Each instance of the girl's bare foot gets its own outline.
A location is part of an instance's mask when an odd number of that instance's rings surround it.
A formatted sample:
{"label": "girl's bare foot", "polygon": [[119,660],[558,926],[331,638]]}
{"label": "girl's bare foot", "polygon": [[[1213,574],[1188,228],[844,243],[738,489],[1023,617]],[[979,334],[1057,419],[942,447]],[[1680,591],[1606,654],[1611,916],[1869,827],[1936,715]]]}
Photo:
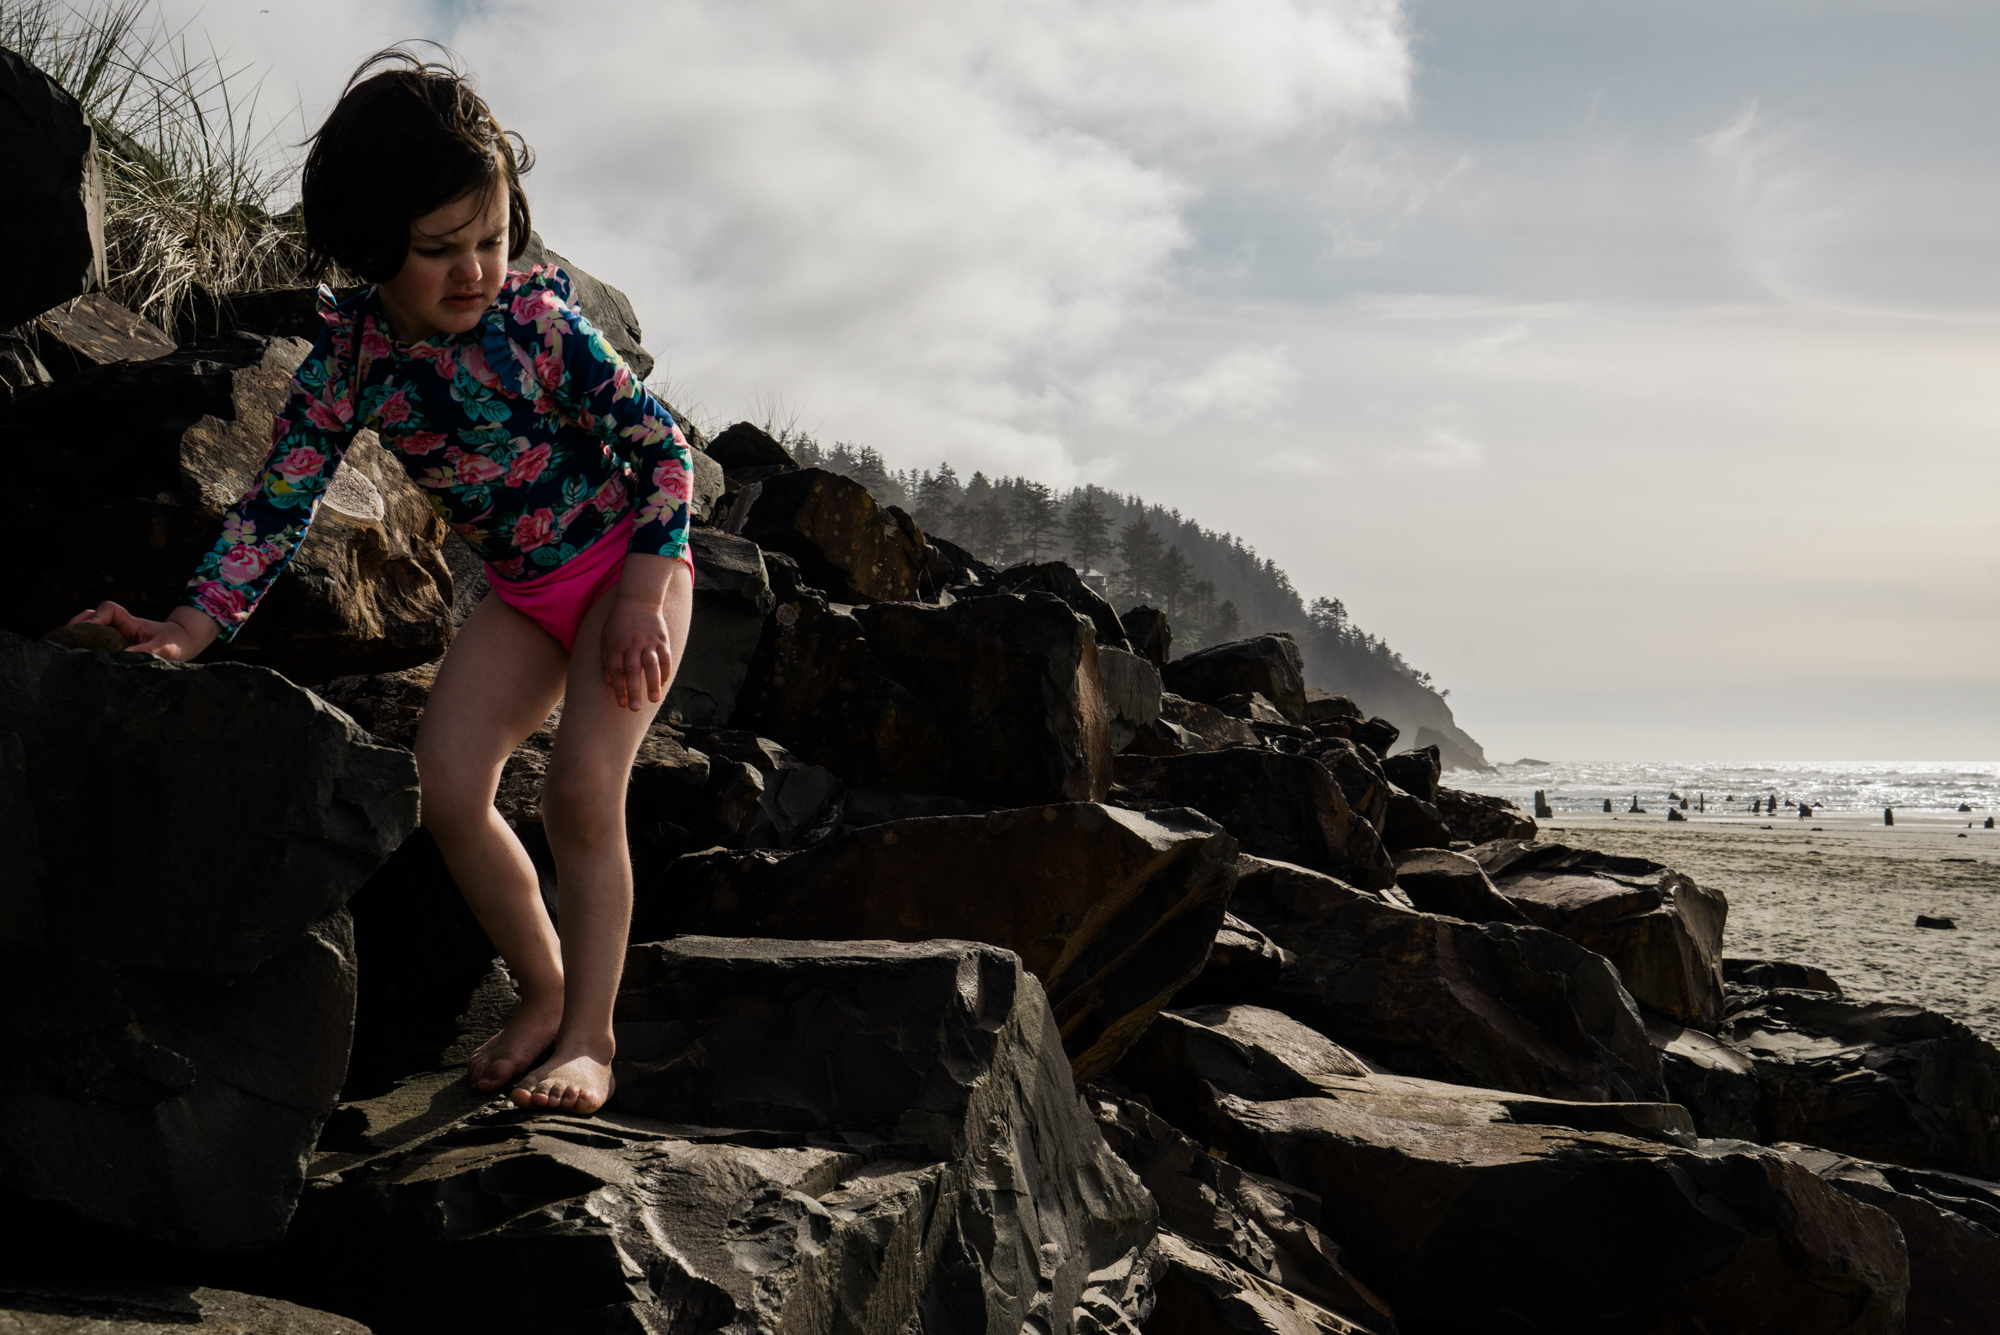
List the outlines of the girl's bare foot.
{"label": "girl's bare foot", "polygon": [[518,1106],[593,1114],[602,1108],[615,1090],[608,1049],[601,1053],[586,1050],[583,1045],[560,1044],[548,1062],[520,1079],[508,1097]]}
{"label": "girl's bare foot", "polygon": [[539,1002],[524,998],[503,1029],[474,1052],[468,1062],[468,1078],[474,1090],[487,1091],[507,1087],[517,1082],[539,1054],[553,1042],[560,1027],[563,1011],[562,999],[559,993],[554,1002]]}

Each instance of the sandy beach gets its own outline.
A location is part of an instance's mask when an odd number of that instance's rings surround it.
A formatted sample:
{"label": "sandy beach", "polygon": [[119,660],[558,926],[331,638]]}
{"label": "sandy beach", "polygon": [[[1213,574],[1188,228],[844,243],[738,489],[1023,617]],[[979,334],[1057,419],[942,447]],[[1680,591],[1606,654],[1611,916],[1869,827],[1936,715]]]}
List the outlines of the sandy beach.
{"label": "sandy beach", "polygon": [[[1727,954],[1808,962],[1826,968],[1852,997],[1917,1002],[1966,1023],[1990,1041],[2000,1043],[2000,833],[1982,828],[1984,816],[1899,814],[1896,827],[1883,827],[1880,814],[1762,818],[1694,815],[1671,824],[1658,808],[1648,815],[1560,813],[1541,823],[1544,839],[1654,860],[1674,867],[1728,896]],[[1919,914],[1952,918],[1957,930],[1919,929],[1913,924]]]}

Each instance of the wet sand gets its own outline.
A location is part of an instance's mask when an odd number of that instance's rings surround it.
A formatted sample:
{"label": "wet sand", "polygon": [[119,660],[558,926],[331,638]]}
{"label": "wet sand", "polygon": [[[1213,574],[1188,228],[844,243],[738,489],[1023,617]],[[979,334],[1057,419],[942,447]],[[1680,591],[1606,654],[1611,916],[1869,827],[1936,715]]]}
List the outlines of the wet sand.
{"label": "wet sand", "polygon": [[[1813,963],[1828,971],[1852,997],[1916,1002],[1965,1023],[1990,1041],[2000,1044],[2000,832],[1979,828],[1985,816],[1898,814],[1898,826],[1884,828],[1879,817],[1824,815],[1802,821],[1793,815],[1759,818],[1698,816],[1670,824],[1659,809],[1648,815],[1559,813],[1541,823],[1543,839],[1662,862],[1728,895],[1725,954]],[[1914,924],[1918,914],[1954,919],[1957,930],[1919,929]]]}

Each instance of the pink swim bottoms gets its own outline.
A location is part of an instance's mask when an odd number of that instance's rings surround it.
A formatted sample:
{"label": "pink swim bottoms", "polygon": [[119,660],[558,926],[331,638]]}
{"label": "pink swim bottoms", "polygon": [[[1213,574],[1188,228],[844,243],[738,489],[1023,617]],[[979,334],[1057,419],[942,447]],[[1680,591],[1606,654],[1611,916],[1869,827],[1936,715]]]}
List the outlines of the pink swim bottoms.
{"label": "pink swim bottoms", "polygon": [[599,597],[621,578],[634,521],[629,513],[607,530],[584,551],[553,571],[527,580],[511,581],[495,575],[490,565],[486,567],[490,587],[503,602],[532,619],[560,642],[565,651],[572,654],[580,623]]}

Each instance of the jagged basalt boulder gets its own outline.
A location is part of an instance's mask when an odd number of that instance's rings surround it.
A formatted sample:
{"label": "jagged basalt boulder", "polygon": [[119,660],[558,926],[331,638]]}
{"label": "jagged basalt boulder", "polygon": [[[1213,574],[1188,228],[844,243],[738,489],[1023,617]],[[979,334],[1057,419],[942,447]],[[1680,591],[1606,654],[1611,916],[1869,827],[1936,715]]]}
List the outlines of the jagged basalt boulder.
{"label": "jagged basalt boulder", "polygon": [[1197,744],[1186,748],[1194,751],[1217,750],[1235,747],[1260,748],[1263,741],[1247,722],[1228,715],[1211,705],[1187,699],[1166,690],[1162,695],[1160,718],[1189,734]]}
{"label": "jagged basalt boulder", "polygon": [[1116,753],[1125,750],[1140,736],[1153,732],[1161,714],[1162,690],[1158,670],[1147,660],[1126,650],[1099,646],[1097,656],[1104,697],[1111,749]]}
{"label": "jagged basalt boulder", "polygon": [[1551,932],[1504,923],[1475,924],[1419,913],[1307,869],[1245,856],[1241,862],[1234,911],[1298,957],[1259,1003],[1279,1009],[1370,1058],[1409,1074],[1561,1099],[1654,1101],[1664,1098],[1658,1056],[1649,1042],[1635,1004],[1606,960]]}
{"label": "jagged basalt boulder", "polygon": [[1121,756],[1116,769],[1128,805],[1196,808],[1222,824],[1250,854],[1312,867],[1365,888],[1380,889],[1394,883],[1394,867],[1371,826],[1354,814],[1325,768],[1310,759],[1264,750],[1234,749],[1172,757]]}
{"label": "jagged basalt boulder", "polygon": [[1094,1085],[1085,1095],[1110,1148],[1132,1168],[1160,1206],[1167,1270],[1148,1330],[1241,1329],[1267,1331],[1270,1305],[1286,1316],[1304,1318],[1307,1330],[1395,1332],[1394,1315],[1341,1265],[1339,1246],[1315,1227],[1321,1203],[1313,1195],[1249,1173],[1207,1153],[1176,1128],[1135,1101]]}
{"label": "jagged basalt boulder", "polygon": [[1759,1113],[1761,1094],[1752,1059],[1708,1034],[1650,1013],[1645,1016],[1648,1037],[1660,1055],[1662,1074],[1669,1097],[1687,1108],[1699,1133],[1705,1137],[1760,1141],[1763,1137]]}
{"label": "jagged basalt boulder", "polygon": [[1776,990],[1735,999],[1717,1035],[1752,1062],[1760,1091],[1759,1114],[1764,1140],[1800,1142],[1879,1162],[1991,1179],[2000,1178],[2000,1052],[1961,1023],[1911,1004],[1856,1002],[1817,992]]}
{"label": "jagged basalt boulder", "polygon": [[911,600],[919,596],[927,548],[922,533],[881,506],[861,483],[839,474],[809,467],[764,478],[736,531],[765,549],[790,555],[798,564],[803,578],[838,603]]}
{"label": "jagged basalt boulder", "polygon": [[1131,643],[1132,650],[1152,663],[1156,668],[1163,669],[1171,657],[1172,633],[1169,618],[1163,610],[1146,605],[1140,605],[1130,609],[1120,617],[1120,623]]}
{"label": "jagged basalt boulder", "polygon": [[[9,604],[0,627],[34,636],[109,598],[155,619],[167,615],[220,530],[221,516],[255,481],[269,451],[270,424],[307,349],[301,341],[227,335],[149,362],[94,368],[0,411],[0,449],[19,462],[0,507],[11,532],[37,550],[37,574]],[[341,675],[391,671],[434,660],[446,649],[453,629],[451,576],[440,546],[449,532],[397,460],[366,431],[351,445],[291,563],[233,643],[211,647],[204,660],[254,662],[311,685]],[[77,421],[117,420],[119,431],[80,437]],[[79,494],[78,475],[85,470],[117,483]]]}
{"label": "jagged basalt boulder", "polygon": [[22,258],[0,304],[0,329],[13,327],[64,301],[99,288],[108,280],[104,233],[104,192],[90,120],[74,97],[43,72],[11,50],[0,48],[0,141],[8,145],[8,203],[0,229],[7,253]]}
{"label": "jagged basalt boulder", "polygon": [[1352,809],[1380,832],[1386,822],[1392,787],[1383,770],[1378,757],[1349,739],[1323,737],[1306,745],[1301,752],[1326,768]]}
{"label": "jagged basalt boulder", "polygon": [[1721,1020],[1724,1003],[1721,952],[1728,905],[1725,897],[1662,865],[1641,859],[1613,856],[1559,844],[1523,843],[1510,840],[1480,846],[1477,857],[1499,889],[1531,922],[1564,935],[1611,960],[1618,967],[1626,987],[1639,1002],[1681,1023],[1710,1032]]}
{"label": "jagged basalt boulder", "polygon": [[147,361],[175,352],[175,344],[160,329],[98,292],[44,313],[29,326],[34,335],[38,359],[57,380],[90,367],[106,366],[121,361]]}
{"label": "jagged basalt boulder", "polygon": [[1405,791],[1392,783],[1387,790],[1384,818],[1380,828],[1383,845],[1394,855],[1418,849],[1446,849],[1457,837],[1445,822],[1434,804]]}
{"label": "jagged basalt boulder", "polygon": [[991,580],[996,591],[1022,593],[1036,589],[1059,598],[1075,612],[1093,624],[1099,649],[1113,648],[1130,652],[1132,647],[1120,619],[1109,603],[1095,590],[1085,584],[1074,568],[1062,561],[1015,566],[999,572]]}
{"label": "jagged basalt boulder", "polygon": [[713,851],[681,859],[659,883],[640,886],[631,931],[635,941],[691,934],[818,940],[975,940],[1014,950],[1047,991],[1080,1080],[1106,1069],[1178,989],[1199,974],[1222,920],[1234,882],[1235,843],[1220,827],[1192,812],[1160,812],[1145,816],[1095,805],[1077,804],[1003,811],[990,815],[906,819],[868,826],[791,856]]}
{"label": "jagged basalt boulder", "polygon": [[1255,693],[1263,695],[1289,722],[1302,725],[1307,722],[1303,655],[1289,635],[1271,634],[1214,646],[1166,663],[1162,673],[1168,690],[1191,699],[1213,704],[1226,696]]}
{"label": "jagged basalt boulder", "polygon": [[697,527],[689,535],[694,562],[693,611],[688,638],[675,666],[675,678],[661,713],[675,726],[718,726],[730,719],[764,633],[765,618],[777,605],[761,551],[751,541],[712,529]]}
{"label": "jagged basalt boulder", "polygon": [[[267,1242],[283,1230],[302,1187],[303,1161],[342,1083],[353,1019],[355,951],[344,903],[416,825],[416,772],[408,754],[376,745],[350,720],[273,673],[238,665],[191,666],[66,650],[0,633],[0,959],[19,994],[0,1014],[0,1036],[15,1059],[13,1088],[0,1109],[0,1185],[22,1197],[60,1201],[81,1216],[191,1246],[218,1248]],[[145,853],[145,874],[121,874],[78,852],[102,845],[105,811],[116,812],[121,839]],[[241,765],[250,754],[284,782],[245,782]]]}
{"label": "jagged basalt boulder", "polygon": [[1006,951],[960,942],[823,944],[689,938],[630,948],[618,1010],[620,1092],[596,1119],[485,1109],[432,1125],[404,1122],[362,1149],[323,1159],[315,1193],[286,1246],[340,1280],[348,1309],[384,1330],[452,1329],[522,1320],[567,1331],[704,1330],[1067,1332],[1134,1329],[1152,1303],[1156,1207],[1132,1173],[1109,1152],[1076,1095],[1051,1014],[1038,985]]}
{"label": "jagged basalt boulder", "polygon": [[1395,754],[1382,761],[1383,772],[1391,783],[1423,801],[1434,803],[1437,796],[1442,769],[1439,748],[1434,745],[1422,749]]}
{"label": "jagged basalt boulder", "polygon": [[895,678],[871,649],[859,621],[848,611],[831,607],[819,593],[804,585],[789,557],[766,557],[776,601],[740,689],[731,725],[774,738],[811,763],[823,765],[855,787],[946,795],[953,791],[951,741],[940,715]]}
{"label": "jagged basalt boulder", "polygon": [[1091,627],[1057,598],[1038,592],[962,599],[944,608],[912,603],[885,603],[861,609],[855,614],[876,660],[933,713],[947,737],[951,766],[946,795],[1014,805],[1103,799],[1112,783],[1112,735]]}
{"label": "jagged basalt boulder", "polygon": [[1386,760],[1392,752],[1401,731],[1388,720],[1379,716],[1370,718],[1363,722],[1351,722],[1346,724],[1348,733],[1354,741],[1371,752],[1380,760]]}
{"label": "jagged basalt boulder", "polygon": [[1427,848],[1401,853],[1395,856],[1396,886],[1415,907],[1422,912],[1459,918],[1471,922],[1506,922],[1526,925],[1530,920],[1494,886],[1477,861],[1470,856],[1445,849]]}
{"label": "jagged basalt boulder", "polygon": [[[1241,1007],[1169,1014],[1114,1074],[1231,1164],[1311,1192],[1320,1201],[1319,1229],[1340,1244],[1342,1264],[1394,1310],[1402,1331],[1420,1334],[1474,1330],[1886,1332],[1901,1329],[1911,1270],[1899,1232],[1882,1211],[1853,1200],[1781,1154],[1736,1144],[1696,1145],[1683,1110],[1671,1104],[1565,1102],[1392,1075],[1337,1069],[1322,1038],[1269,1014]],[[1171,1023],[1179,1040],[1169,1045],[1160,1030]]]}
{"label": "jagged basalt boulder", "polygon": [[1451,829],[1455,838],[1480,844],[1500,839],[1533,840],[1539,831],[1533,820],[1507,798],[1471,793],[1439,786],[1433,802],[1442,819]]}
{"label": "jagged basalt boulder", "polygon": [[366,1327],[347,1318],[258,1295],[180,1284],[158,1283],[33,1281],[22,1283],[0,1279],[0,1329],[15,1335],[152,1335],[163,1331],[186,1332],[190,1335],[370,1335]]}

